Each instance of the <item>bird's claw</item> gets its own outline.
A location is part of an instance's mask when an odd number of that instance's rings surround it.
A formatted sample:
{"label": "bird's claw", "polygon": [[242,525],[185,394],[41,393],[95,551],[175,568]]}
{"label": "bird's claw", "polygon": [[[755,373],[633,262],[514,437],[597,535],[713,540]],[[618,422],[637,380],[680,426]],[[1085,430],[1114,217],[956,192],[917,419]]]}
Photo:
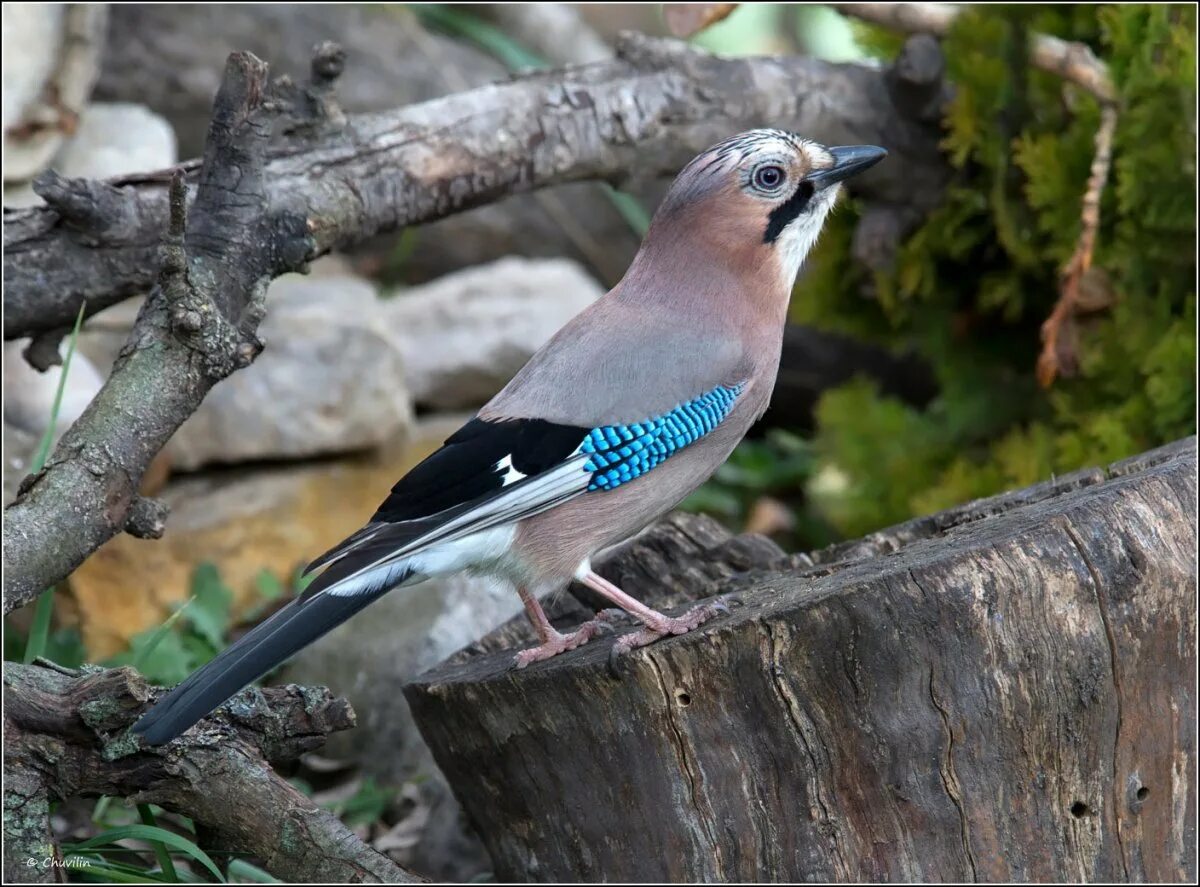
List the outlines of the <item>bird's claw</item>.
{"label": "bird's claw", "polygon": [[623,635],[616,640],[610,650],[608,661],[609,671],[616,677],[621,677],[626,668],[627,654],[634,649],[648,645],[664,637],[684,634],[698,627],[718,615],[728,615],[730,611],[729,603],[742,604],[741,598],[725,595],[695,607],[678,617],[666,617],[652,624],[646,623],[640,630]]}
{"label": "bird's claw", "polygon": [[561,653],[574,649],[588,642],[598,635],[613,633],[615,629],[610,610],[598,612],[593,619],[583,623],[570,633],[564,634],[557,632],[542,644],[518,652],[513,659],[515,668],[522,669],[537,661],[543,661]]}

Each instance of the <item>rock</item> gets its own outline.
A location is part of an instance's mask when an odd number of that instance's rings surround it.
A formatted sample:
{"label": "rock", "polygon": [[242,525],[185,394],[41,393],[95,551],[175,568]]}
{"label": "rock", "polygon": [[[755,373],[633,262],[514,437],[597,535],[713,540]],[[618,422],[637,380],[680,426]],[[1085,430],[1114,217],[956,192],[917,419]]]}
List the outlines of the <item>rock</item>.
{"label": "rock", "polygon": [[466,420],[463,415],[418,423],[405,445],[364,456],[312,464],[229,469],[171,481],[159,495],[171,508],[163,538],[152,542],[121,533],[85,561],[68,580],[71,594],[78,607],[82,635],[91,660],[98,661],[127,648],[130,637],[161,624],[174,605],[188,599],[193,571],[202,562],[216,565],[223,581],[233,592],[236,613],[258,602],[257,581],[264,569],[282,579],[364,524],[399,477],[422,459]]}
{"label": "rock", "polygon": [[96,89],[98,99],[142,102],[169,119],[179,135],[185,156],[200,156],[211,117],[212,100],[220,84],[227,54],[236,47],[270,62],[272,75],[285,74],[302,83],[309,75],[313,45],[332,38],[346,50],[347,63],[337,85],[339,103],[350,113],[389,110],[495,81],[506,76],[506,69],[495,58],[463,41],[421,29],[412,10],[398,4],[226,4],[217,13],[201,4],[115,4],[112,9],[101,73]]}
{"label": "rock", "polygon": [[6,10],[3,19],[3,87],[2,124],[5,132],[17,125],[23,112],[40,98],[43,86],[53,72],[57,50],[61,45],[64,14],[64,7],[60,4],[16,4]]}
{"label": "rock", "polygon": [[369,774],[397,785],[414,775],[413,761],[424,762],[419,735],[397,690],[403,683],[507,621],[521,610],[520,600],[510,586],[493,580],[461,574],[427,581],[386,596],[364,611],[299,653],[286,670],[286,681],[333,686],[354,705],[360,729],[348,732],[322,753],[335,757],[353,757],[361,762]]}
{"label": "rock", "polygon": [[[40,439],[49,423],[62,370],[62,366],[54,366],[42,373],[29,365],[21,354],[29,340],[13,340],[4,343],[4,418],[6,425],[10,424]],[[77,351],[72,357],[57,418],[54,435],[56,440],[79,417],[103,384],[104,379],[86,355]],[[60,354],[66,355],[67,345],[65,341],[59,347]]]}
{"label": "rock", "polygon": [[3,100],[4,182],[26,181],[46,167],[65,139],[75,131],[80,114],[98,75],[99,57],[107,19],[107,7],[103,4],[6,4],[3,19]]}
{"label": "rock", "polygon": [[31,464],[39,442],[37,436],[6,421],[3,424],[3,505],[7,507],[16,497],[17,490],[24,477],[30,473]]}
{"label": "rock", "polygon": [[177,147],[174,131],[165,119],[141,105],[126,103],[93,103],[83,110],[75,135],[54,160],[54,167],[67,176],[102,179],[163,169],[177,161]]}
{"label": "rock", "polygon": [[[171,166],[178,159],[175,135],[169,123],[163,118],[141,105],[122,103],[96,103],[83,109],[73,136],[63,146],[49,165],[65,176],[98,179],[104,179],[156,170]],[[27,182],[5,188],[4,203],[10,207],[39,205],[42,201]]]}
{"label": "rock", "polygon": [[[273,282],[268,292],[268,310],[259,330],[266,347],[255,363],[218,384],[165,448],[175,469],[190,470],[206,465],[281,458],[291,459],[368,449],[397,442],[409,431],[412,416],[401,354],[389,331],[385,305],[369,282],[348,273],[344,262],[333,256],[315,262],[310,276],[288,275]],[[90,319],[80,337],[78,349],[106,372],[127,339],[142,302],[131,298]]]}
{"label": "rock", "polygon": [[437,409],[460,409],[480,406],[496,393],[557,330],[605,292],[577,263],[561,259],[535,260],[510,257],[447,275],[426,285],[397,292],[387,304],[386,313],[391,336],[397,342],[404,357],[409,388],[417,405]]}
{"label": "rock", "polygon": [[169,444],[173,466],[188,470],[209,464],[285,458],[292,459],[369,449],[401,439],[411,427],[411,410],[399,348],[387,334],[382,303],[369,283],[353,276],[305,277],[293,274],[273,282],[268,295],[268,310],[259,332],[267,347],[253,364],[218,384]]}

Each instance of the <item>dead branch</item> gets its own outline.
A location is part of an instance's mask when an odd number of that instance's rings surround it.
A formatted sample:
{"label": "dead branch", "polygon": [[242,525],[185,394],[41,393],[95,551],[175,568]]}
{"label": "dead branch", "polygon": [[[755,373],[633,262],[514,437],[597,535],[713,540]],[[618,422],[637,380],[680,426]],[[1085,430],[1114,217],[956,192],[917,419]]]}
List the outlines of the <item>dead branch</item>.
{"label": "dead branch", "polygon": [[1081,232],[1074,252],[1065,269],[1060,298],[1041,328],[1042,348],[1037,363],[1037,378],[1042,387],[1049,387],[1059,373],[1069,377],[1075,373],[1078,360],[1075,345],[1075,315],[1086,309],[1080,304],[1085,276],[1090,269],[1100,220],[1100,203],[1111,165],[1112,146],[1117,120],[1115,105],[1104,105],[1101,110],[1101,122],[1095,138],[1096,150],[1083,200],[1081,216]]}
{"label": "dead branch", "polygon": [[[216,99],[205,155],[196,175],[196,197],[189,214],[184,178],[179,172],[169,179],[169,204],[159,230],[167,229],[159,279],[105,385],[80,418],[63,437],[41,473],[24,481],[18,499],[6,510],[4,526],[5,612],[21,605],[66,576],[94,550],[124,528],[149,536],[161,532],[163,509],[140,501],[137,488],[149,463],[215,383],[252,361],[262,347],[255,334],[267,283],[277,274],[302,268],[314,249],[304,215],[269,203],[265,172],[265,147],[281,104],[267,84],[267,65],[245,52],[231,55]],[[86,188],[70,190],[79,199]]]}
{"label": "dead branch", "polygon": [[49,826],[49,803],[77,796],[111,795],[157,805],[192,818],[219,847],[259,857],[269,872],[289,882],[415,882],[420,881],[359,840],[343,823],[300,793],[271,769],[323,745],[328,734],[353,727],[356,719],[348,703],[321,689],[291,686],[244,691],[201,726],[165,747],[145,748],[127,730],[157,693],[134,670],[87,668],[78,672],[42,664],[4,663],[5,881],[55,880],[56,870],[26,864],[30,857],[40,860],[54,854]]}
{"label": "dead branch", "polygon": [[[384,113],[351,116],[342,130],[307,143],[291,140],[269,152],[265,172],[267,205],[310,219],[317,253],[346,247],[375,234],[435,219],[512,194],[569,182],[597,179],[618,183],[675,173],[693,155],[732,132],[760,125],[784,126],[830,142],[882,144],[894,159],[856,182],[870,199],[921,211],[938,203],[945,175],[936,129],[897,110],[884,78],[886,72],[858,65],[835,65],[804,57],[725,59],[674,42],[629,35],[620,42],[617,59],[529,76]],[[167,175],[146,175],[109,183],[122,200],[91,213],[74,208],[43,182],[41,192],[51,206],[5,213],[4,298],[6,339],[70,327],[83,301],[90,315],[154,285],[159,238],[166,225]],[[198,171],[195,162],[182,165],[190,184]]]}
{"label": "dead branch", "polygon": [[[1096,57],[1086,45],[1065,41],[1049,35],[1033,34],[1031,49],[1031,60],[1035,67],[1074,83],[1087,91],[1103,103],[1115,102],[1116,94],[1106,65]],[[830,5],[842,14],[908,33],[925,33],[945,36],[963,9],[953,4],[937,3],[835,3]]]}

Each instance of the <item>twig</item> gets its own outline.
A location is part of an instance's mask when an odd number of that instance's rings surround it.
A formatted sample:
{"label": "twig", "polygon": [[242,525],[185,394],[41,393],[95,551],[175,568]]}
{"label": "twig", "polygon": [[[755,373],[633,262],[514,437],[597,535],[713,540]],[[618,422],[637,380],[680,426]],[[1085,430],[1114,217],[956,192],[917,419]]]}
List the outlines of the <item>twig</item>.
{"label": "twig", "polygon": [[[251,361],[262,347],[255,335],[267,282],[282,272],[301,268],[314,248],[303,217],[271,206],[266,187],[265,150],[273,119],[281,109],[268,88],[266,65],[246,52],[231,54],[218,95],[193,206],[187,210],[187,191],[182,173],[171,176],[159,281],[138,319],[109,379],[77,422],[66,432],[44,470],[23,483],[17,501],[6,510],[4,526],[4,612],[23,604],[70,573],[94,550],[122,529],[150,537],[162,534],[166,508],[137,496],[138,487],[149,462],[216,383]],[[71,194],[87,194],[88,188],[70,188]]]}
{"label": "twig", "polygon": [[[720,138],[752,126],[771,125],[794,129],[812,137],[886,145],[895,159],[860,181],[864,197],[919,209],[939,203],[945,171],[934,130],[897,109],[883,83],[885,72],[859,65],[835,65],[804,57],[722,59],[672,41],[626,36],[615,59],[517,79],[378,114],[350,116],[342,130],[302,144],[289,141],[270,153],[266,169],[268,202],[312,219],[317,253],[358,243],[377,233],[426,222],[512,194],[574,181],[644,179],[675,173],[688,159]],[[105,205],[100,223],[86,233],[62,223],[62,204],[5,213],[4,290],[5,338],[21,338],[70,325],[84,299],[91,314],[154,286],[161,235],[167,224],[165,192],[170,175],[148,174],[110,183],[120,205]],[[182,164],[188,182],[195,182],[195,164]],[[115,217],[123,224],[102,226]]]}
{"label": "twig", "polygon": [[[1032,38],[1031,62],[1040,69],[1064,78],[1083,88],[1102,102],[1113,102],[1117,98],[1106,65],[1096,57],[1086,45],[1062,40],[1048,35],[1034,34]],[[963,8],[952,4],[938,3],[832,3],[831,7],[843,14],[907,33],[926,33],[945,36],[958,16],[963,12]]]}
{"label": "twig", "polygon": [[1041,327],[1042,348],[1037,361],[1037,378],[1042,387],[1050,387],[1057,375],[1072,376],[1077,369],[1074,316],[1078,311],[1082,282],[1091,265],[1100,219],[1100,203],[1111,165],[1112,146],[1117,120],[1117,111],[1113,104],[1102,106],[1100,125],[1095,138],[1096,148],[1082,205],[1081,220],[1082,226],[1076,247],[1064,270],[1061,294],[1052,311]]}
{"label": "twig", "polygon": [[[1042,387],[1049,387],[1058,375],[1072,375],[1077,368],[1074,316],[1079,306],[1081,282],[1091,265],[1100,219],[1100,202],[1110,171],[1113,140],[1118,117],[1117,94],[1107,67],[1086,45],[1043,34],[1032,34],[1029,59],[1035,67],[1071,82],[1093,96],[1101,105],[1101,121],[1095,139],[1096,150],[1082,203],[1081,228],[1076,247],[1064,270],[1059,299],[1041,328],[1042,348],[1037,362],[1036,375]],[[909,33],[929,33],[945,36],[963,9],[957,6],[939,3],[834,3],[833,7],[843,14]]]}
{"label": "twig", "polygon": [[355,718],[349,704],[322,689],[291,686],[243,691],[204,723],[163,748],[144,747],[127,730],[157,693],[133,669],[86,669],[80,672],[4,663],[5,766],[5,881],[25,882],[43,873],[27,867],[27,859],[51,856],[48,803],[80,795],[111,795],[151,803],[190,817],[226,848],[261,858],[269,872],[288,882],[413,882],[417,879],[359,840],[338,818],[316,806],[271,769],[323,745],[328,734],[354,727]]}

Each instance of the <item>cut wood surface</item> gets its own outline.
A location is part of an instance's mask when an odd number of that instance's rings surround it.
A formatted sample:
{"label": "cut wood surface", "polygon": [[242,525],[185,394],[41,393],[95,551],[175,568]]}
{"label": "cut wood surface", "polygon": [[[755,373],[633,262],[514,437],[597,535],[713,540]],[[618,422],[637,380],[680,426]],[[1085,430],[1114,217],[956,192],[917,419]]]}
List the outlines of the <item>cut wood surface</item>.
{"label": "cut wood surface", "polygon": [[[697,631],[633,652],[615,678],[606,664],[611,641],[602,641],[517,672],[510,646],[530,642],[528,629],[517,620],[408,685],[406,695],[435,757],[489,848],[501,879],[545,881],[914,880],[1194,881],[1196,842],[1196,442],[1191,438],[1104,469],[1093,469],[917,520],[811,555],[787,556],[760,537],[731,538],[705,519],[676,515],[610,558],[600,571],[643,599],[666,606],[735,589],[743,604]],[[562,595],[556,609],[565,625],[587,612],[575,596]]]}

